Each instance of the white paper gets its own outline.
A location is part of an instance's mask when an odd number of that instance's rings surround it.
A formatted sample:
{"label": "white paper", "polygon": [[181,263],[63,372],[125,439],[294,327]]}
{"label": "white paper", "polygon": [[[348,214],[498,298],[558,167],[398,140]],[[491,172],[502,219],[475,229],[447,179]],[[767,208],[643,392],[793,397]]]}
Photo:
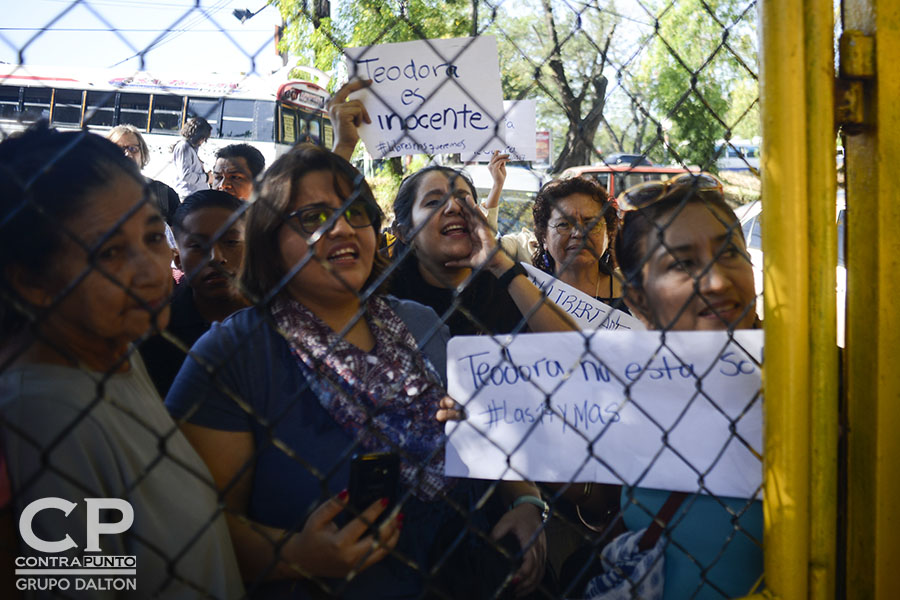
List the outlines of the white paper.
{"label": "white paper", "polygon": [[504,120],[505,134],[505,146],[493,145],[498,147],[489,147],[475,153],[471,156],[462,156],[463,160],[474,160],[478,162],[489,162],[494,149],[510,155],[511,161],[536,161],[536,101],[532,100],[511,101],[505,100],[504,105],[505,116]]}
{"label": "white paper", "polygon": [[504,148],[503,105],[496,39],[492,36],[481,36],[474,38],[425,40],[346,49],[345,58],[350,76],[373,80],[373,85],[350,96],[363,102],[372,120],[371,124],[363,124],[359,131],[369,153],[376,158],[414,154],[471,153],[491,147]]}
{"label": "white paper", "polygon": [[552,482],[600,482],[744,498],[761,497],[762,410],[760,365],[763,341],[762,331],[714,332],[666,332],[648,331],[596,331],[591,332],[455,337],[448,344],[449,394],[464,406],[468,419],[447,424],[446,474],[450,476]]}
{"label": "white paper", "polygon": [[642,322],[629,314],[609,306],[582,292],[576,288],[533,266],[523,262],[529,277],[535,285],[544,292],[547,298],[555,303],[567,313],[581,329],[587,330],[600,328],[614,330],[622,329],[639,331],[647,329]]}

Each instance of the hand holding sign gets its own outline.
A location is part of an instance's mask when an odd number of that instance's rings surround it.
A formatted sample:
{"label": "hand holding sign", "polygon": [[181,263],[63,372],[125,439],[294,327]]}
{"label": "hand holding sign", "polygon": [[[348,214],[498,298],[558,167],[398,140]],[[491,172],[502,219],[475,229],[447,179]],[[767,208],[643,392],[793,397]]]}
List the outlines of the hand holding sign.
{"label": "hand holding sign", "polygon": [[425,40],[358,48],[345,49],[348,70],[352,76],[373,80],[371,88],[356,91],[351,99],[365,104],[372,123],[361,123],[359,130],[369,152],[377,158],[412,154],[463,153],[489,149],[502,149],[504,132],[496,125],[503,122],[503,106],[496,39],[490,35],[473,38]]}
{"label": "hand holding sign", "polygon": [[601,482],[689,492],[711,492],[721,496],[752,498],[760,493],[761,480],[762,420],[761,381],[762,331],[709,332],[666,332],[663,347],[658,332],[595,331],[586,340],[583,333],[527,334],[505,338],[455,337],[448,344],[448,392],[464,406],[469,419],[447,424],[446,474],[452,476],[556,482]]}
{"label": "hand holding sign", "polygon": [[350,94],[366,88],[372,84],[372,80],[351,80],[342,86],[327,103],[326,107],[334,128],[335,140],[333,151],[349,161],[359,140],[358,128],[364,124],[371,124],[371,119],[364,105],[358,100],[346,100]]}

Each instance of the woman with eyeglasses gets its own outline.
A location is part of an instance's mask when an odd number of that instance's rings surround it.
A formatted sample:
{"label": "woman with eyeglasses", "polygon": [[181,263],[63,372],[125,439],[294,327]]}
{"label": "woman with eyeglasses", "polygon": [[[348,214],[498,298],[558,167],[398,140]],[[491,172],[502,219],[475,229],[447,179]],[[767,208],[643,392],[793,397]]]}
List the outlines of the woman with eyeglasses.
{"label": "woman with eyeglasses", "polygon": [[[752,270],[738,218],[724,200],[721,183],[710,174],[685,174],[666,182],[648,182],[627,190],[617,200],[624,215],[616,243],[616,256],[626,279],[626,304],[649,328],[664,331],[708,330],[721,331],[755,328],[760,326],[754,309],[756,298]],[[762,513],[760,501],[717,497],[697,493],[674,503],[677,508],[667,523],[665,552],[665,599],[738,597],[748,595],[762,573]],[[624,521],[633,532],[648,526],[671,493],[640,488],[625,489],[623,493]]]}
{"label": "woman with eyeglasses", "polygon": [[[349,598],[421,597],[427,580],[453,597],[481,597],[473,590],[489,584],[490,595],[515,576],[518,590],[532,590],[542,574],[544,547],[536,487],[520,481],[500,485],[501,509],[479,509],[487,483],[445,478],[442,421],[458,415],[444,389],[447,333],[430,308],[383,295],[379,286],[385,264],[375,250],[382,217],[367,182],[345,159],[312,145],[299,145],[277,160],[260,179],[257,199],[247,213],[244,262],[240,279],[246,294],[258,304],[216,324],[196,343],[167,396],[167,405],[211,470],[224,499],[236,552],[251,594],[308,597],[323,592]],[[393,451],[401,456],[399,501],[395,508],[377,500],[357,513],[348,506],[349,465],[352,454]],[[525,549],[521,567],[516,567],[473,534],[457,537],[469,527],[498,540],[511,532]],[[440,562],[444,568],[435,575],[429,570]]]}
{"label": "woman with eyeglasses", "polygon": [[[124,155],[134,161],[141,171],[146,167],[150,158],[150,152],[145,140],[138,129],[132,125],[127,124],[114,127],[107,133],[106,138],[118,146],[123,151]],[[179,197],[175,190],[162,182],[146,177],[149,195],[151,199],[165,219],[166,223],[171,224],[171,220],[180,203]]]}
{"label": "woman with eyeglasses", "polygon": [[532,208],[538,248],[532,259],[533,265],[582,292],[616,308],[623,309],[621,284],[615,275],[615,264],[611,251],[618,224],[614,206],[608,201],[606,189],[593,179],[577,177],[548,182],[539,191]]}

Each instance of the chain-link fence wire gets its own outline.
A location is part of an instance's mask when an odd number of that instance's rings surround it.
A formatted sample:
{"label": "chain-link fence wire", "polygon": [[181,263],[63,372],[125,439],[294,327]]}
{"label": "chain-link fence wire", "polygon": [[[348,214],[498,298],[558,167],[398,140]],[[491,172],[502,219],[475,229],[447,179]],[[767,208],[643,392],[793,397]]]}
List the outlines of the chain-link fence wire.
{"label": "chain-link fence wire", "polygon": [[[648,597],[665,563],[669,597],[725,597],[749,593],[761,580],[759,501],[716,497],[703,482],[726,448],[705,468],[691,465],[698,482],[691,495],[641,489],[641,481],[544,483],[530,493],[548,501],[549,520],[512,538],[493,539],[492,530],[523,490],[495,481],[445,481],[439,475],[445,443],[430,420],[443,387],[446,332],[491,334],[540,330],[543,306],[515,303],[488,268],[538,252],[537,267],[549,252],[546,237],[491,246],[487,234],[478,240],[484,249],[473,268],[427,270],[450,237],[473,237],[485,227],[466,193],[473,186],[448,169],[432,174],[437,191],[427,202],[420,184],[412,187],[408,220],[379,239],[379,250],[358,242],[336,248],[333,238],[361,239],[369,226],[387,230],[362,179],[310,151],[280,176],[271,172],[258,182],[253,208],[206,205],[224,212],[209,231],[183,243],[209,258],[246,239],[247,258],[256,250],[256,271],[243,277],[241,290],[253,308],[190,351],[204,325],[196,289],[238,275],[233,263],[203,260],[184,272],[173,296],[161,302],[108,261],[119,253],[126,264],[158,241],[158,230],[136,229],[153,197],[119,206],[95,232],[80,211],[99,207],[101,182],[75,185],[73,210],[46,204],[48,182],[61,185],[79,154],[88,164],[111,160],[79,134],[48,145],[39,165],[21,149],[4,156],[4,238],[50,247],[47,263],[66,263],[65,279],[43,287],[33,283],[61,272],[45,264],[23,263],[12,247],[4,264],[4,316],[25,314],[26,330],[11,328],[4,354],[4,447],[12,493],[6,514],[13,522],[28,503],[41,497],[126,498],[135,506],[135,525],[108,554],[138,554],[141,593],[173,594],[179,586],[216,596],[243,595],[221,541],[226,519],[248,594],[271,594],[274,585],[301,595],[388,595],[443,597],[507,597],[535,571],[519,571],[547,555],[545,576],[532,582],[534,597],[577,598],[594,592],[600,575],[624,578],[623,597]],[[509,95],[539,100],[539,117],[564,144],[553,174],[525,166],[546,180],[569,166],[594,164],[586,173],[617,194],[633,184],[669,177],[645,162],[712,171],[731,152],[753,173],[753,155],[736,138],[756,120],[756,60],[746,34],[754,34],[755,2],[642,2],[627,10],[599,3],[482,3],[446,7],[449,17],[473,8],[478,16],[472,31],[497,36]],[[61,129],[84,128],[104,135],[113,125],[132,124],[144,135],[167,132],[173,145],[185,120],[198,115],[210,122],[214,141],[254,139],[274,121],[241,98],[189,98],[174,86],[161,95],[25,84],[8,74],[0,84],[0,126],[5,136],[42,117]],[[370,539],[347,523],[359,512],[347,506],[333,528],[366,542],[330,558],[315,536],[332,535],[330,500],[350,485],[351,456],[375,450],[393,450],[402,462],[390,524]],[[141,372],[141,353],[155,344],[169,362],[192,356],[168,406],[213,474],[195,459],[175,425],[160,416],[146,381],[120,383],[122,373]],[[731,259],[741,230],[716,205],[700,202],[732,238],[713,251],[713,260],[692,268],[680,256],[673,267],[690,274],[693,292],[655,327],[661,330],[659,349],[677,355],[664,333],[678,330],[720,262]],[[145,328],[133,336],[135,344],[96,366],[65,325],[71,323],[96,338],[121,325],[96,297],[115,298],[146,314]],[[614,205],[574,214],[564,201],[552,201],[550,216],[587,250],[555,264],[557,276],[578,269],[579,254],[600,262],[613,235],[597,237],[597,219]],[[615,538],[656,519],[660,526],[637,545],[650,559],[645,570],[634,570],[634,557],[614,566],[600,556]],[[391,39],[392,28],[406,27],[416,40],[434,38],[416,3],[402,3],[391,10],[395,22],[356,46]],[[332,316],[315,291],[353,297],[357,308],[328,324],[284,304],[285,299],[305,300],[315,314]],[[630,394],[633,384],[621,379],[623,401],[657,424],[660,445],[646,450],[656,459],[677,450],[669,442],[682,419],[666,426]],[[523,225],[534,231],[531,200],[501,201],[499,234],[517,234]],[[194,7],[172,19],[171,31],[202,22],[222,30],[222,43],[236,45],[214,10]],[[665,230],[703,194],[689,193],[651,235],[670,256],[679,256]],[[721,173],[731,203],[754,196],[753,179]],[[379,301],[384,290],[425,302],[438,318]],[[20,63],[9,72],[43,81],[27,60],[29,45],[52,29],[55,19],[19,49]],[[590,436],[569,423],[585,442],[584,466],[595,459],[616,474],[607,458],[592,451],[609,426]],[[586,290],[587,295],[621,298],[637,283],[614,270],[609,294]],[[321,24],[312,6],[291,13],[286,32]],[[74,2],[97,17],[142,59],[144,51],[104,19],[100,3]],[[85,535],[50,517],[40,528],[50,540],[67,530],[81,547]],[[696,543],[698,521],[728,523],[721,537]],[[757,548],[737,578],[729,562],[730,548]],[[718,403],[702,386],[706,373],[692,373],[697,391],[680,413],[697,403]],[[338,53],[351,44],[337,29],[320,28]],[[730,444],[753,445],[738,433],[739,418],[726,417]],[[591,331],[584,331],[586,358],[608,367],[609,357],[590,349]],[[69,370],[31,372],[22,365],[62,362]],[[339,173],[327,186],[304,176],[324,169]],[[188,514],[176,524],[140,520],[174,512]],[[241,49],[253,66],[266,48]],[[7,543],[10,556],[41,553]],[[374,261],[374,274],[356,272],[352,265]],[[105,176],[108,185],[128,169],[120,164]],[[399,544],[391,526],[404,513]],[[745,401],[749,412],[762,402],[758,393]],[[636,265],[643,271],[653,257],[641,254]],[[541,390],[552,413],[553,390]],[[327,205],[297,215],[309,202]],[[177,317],[160,332],[168,311]],[[520,521],[538,524],[533,510]],[[181,221],[174,238],[191,228]],[[20,524],[9,522],[8,541]],[[454,157],[433,157],[450,166]],[[326,198],[307,199],[309,189]],[[252,129],[227,125],[254,122]]]}

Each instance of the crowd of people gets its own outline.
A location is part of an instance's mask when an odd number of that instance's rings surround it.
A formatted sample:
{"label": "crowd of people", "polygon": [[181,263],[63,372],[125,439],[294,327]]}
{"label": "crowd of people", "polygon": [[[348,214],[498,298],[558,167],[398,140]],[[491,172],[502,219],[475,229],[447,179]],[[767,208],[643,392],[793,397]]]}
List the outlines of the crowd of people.
{"label": "crowd of people", "polygon": [[[87,132],[58,132],[42,124],[0,144],[0,419],[2,423],[0,491],[9,485],[15,512],[42,497],[127,499],[135,509],[134,525],[127,534],[106,536],[104,553],[137,556],[138,591],[148,596],[411,598],[596,597],[597,553],[618,534],[645,529],[671,497],[667,492],[624,486],[448,478],[444,473],[446,421],[466,419],[465,410],[447,395],[447,341],[457,335],[574,331],[577,326],[533,284],[516,257],[523,252],[496,235],[496,212],[508,157],[496,153],[490,163],[495,185],[484,204],[464,172],[435,164],[404,178],[393,201],[394,223],[386,223],[367,181],[349,161],[368,115],[362,103],[346,99],[366,82],[352,82],[336,93],[329,106],[335,129],[334,151],[301,143],[267,166],[258,151],[244,143],[221,148],[208,172],[196,153],[212,131],[202,118],[189,119],[172,156],[180,174],[174,190],[139,173],[150,154],[137,128],[113,128],[105,139]],[[659,330],[732,330],[758,327],[752,272],[738,222],[714,176],[690,174],[664,182],[645,183],[612,200],[595,180],[576,178],[547,183],[534,200],[535,267]],[[665,576],[658,598],[714,598],[746,594],[762,572],[760,503],[695,495],[673,506],[678,527],[667,533],[656,563]],[[348,489],[353,455],[387,452],[400,457],[397,493],[357,507]],[[82,548],[87,517],[80,508],[67,518],[58,511],[44,511],[31,525],[42,540],[69,536]],[[385,229],[397,240],[390,249],[381,246]]]}

